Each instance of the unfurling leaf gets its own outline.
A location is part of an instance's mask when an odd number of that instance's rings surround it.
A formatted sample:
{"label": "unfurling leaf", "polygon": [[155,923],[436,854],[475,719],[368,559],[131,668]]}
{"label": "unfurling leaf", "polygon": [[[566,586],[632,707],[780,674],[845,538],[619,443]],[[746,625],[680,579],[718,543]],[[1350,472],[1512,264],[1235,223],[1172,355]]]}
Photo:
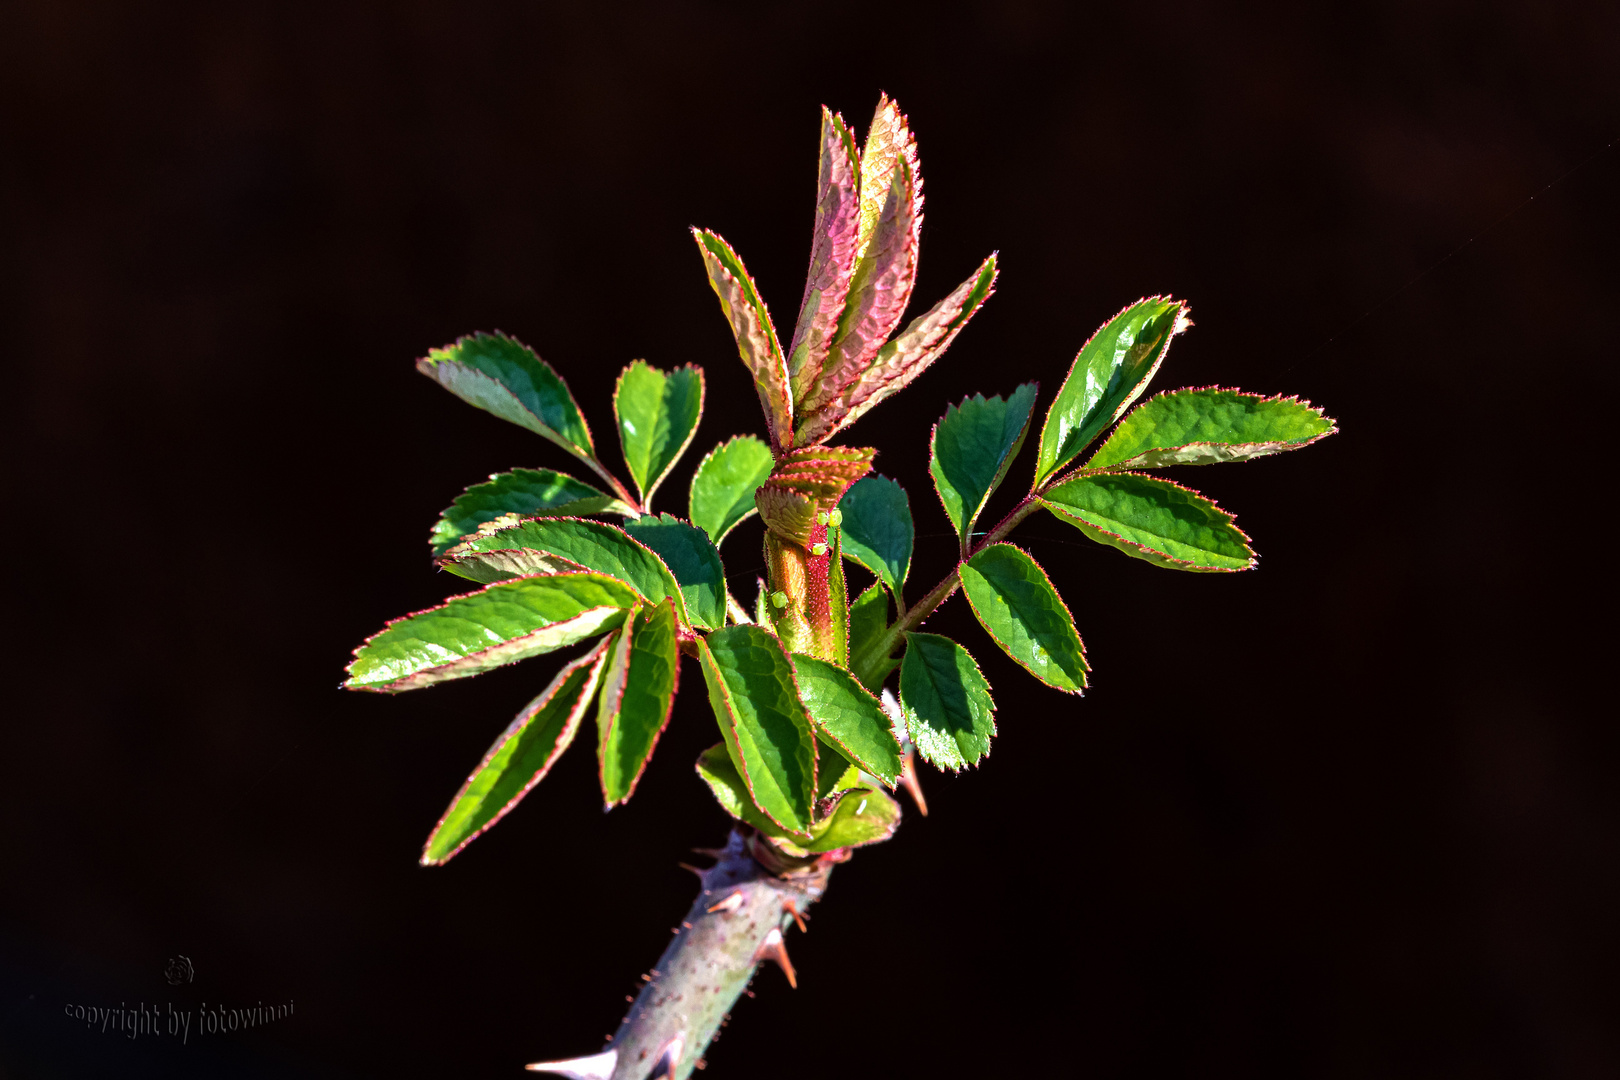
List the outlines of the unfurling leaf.
{"label": "unfurling leaf", "polygon": [[982,627],[1009,656],[1045,684],[1065,692],[1080,693],[1086,685],[1087,664],[1082,643],[1069,612],[1041,567],[1028,555],[1010,544],[998,543],[984,547],[958,569],[963,590]]}
{"label": "unfurling leaf", "polygon": [[656,604],[673,595],[682,622],[690,621],[680,586],[670,569],[657,554],[618,527],[606,523],[575,518],[533,518],[490,532],[473,535],[445,554],[438,562],[453,574],[486,583],[538,572],[556,572],[557,558],[573,566],[611,576],[635,589],[645,603]]}
{"label": "unfurling leaf", "polygon": [[900,701],[909,739],[924,759],[939,768],[957,771],[982,759],[990,750],[990,739],[996,732],[990,687],[967,651],[951,639],[938,635],[908,632],[900,679]]}
{"label": "unfurling leaf", "polygon": [[464,400],[548,439],[586,461],[594,460],[595,453],[588,425],[562,378],[527,346],[503,334],[476,333],[459,339],[453,345],[433,350],[416,364],[418,369]]}
{"label": "unfurling leaf", "polygon": [[979,515],[991,494],[996,490],[1024,442],[1036,396],[1037,384],[1027,382],[1016,389],[1007,399],[978,395],[964,400],[960,406],[950,406],[934,430],[931,441],[930,471],[940,498],[964,549]]}
{"label": "unfurling leaf", "polygon": [[726,812],[779,842],[785,853],[796,857],[886,840],[891,836],[901,817],[900,808],[894,800],[879,790],[855,787],[837,787],[834,791],[848,791],[827,816],[811,825],[808,842],[805,836],[788,834],[761,812],[751,799],[746,785],[731,759],[725,744],[720,743],[703,752],[696,764],[696,770]]}
{"label": "unfurling leaf", "polygon": [[601,689],[597,714],[600,782],[607,808],[629,800],[669,719],[678,685],[679,659],[673,603],[667,601],[630,618],[614,638],[613,656]]}
{"label": "unfurling leaf", "polygon": [[667,374],[639,359],[623,369],[615,388],[613,403],[624,458],[645,507],[650,507],[652,495],[693,439],[703,409],[704,383],[702,369],[689,364]]}
{"label": "unfurling leaf", "polygon": [[463,785],[427,841],[421,859],[422,866],[445,863],[514,808],[543,777],[572,742],[597,683],[608,650],[616,637],[608,636],[585,655],[564,666],[546,689],[529,703],[499,737]]}
{"label": "unfurling leaf", "polygon": [[875,451],[869,448],[810,446],[783,456],[777,463],[769,479],[756,494],[756,503],[763,521],[770,530],[802,546],[808,546],[811,528],[819,523],[816,516],[833,510],[849,487],[869,472]]}
{"label": "unfurling leaf", "polygon": [[528,516],[569,516],[582,517],[603,513],[633,515],[635,510],[620,500],[568,475],[550,470],[521,468],[490,476],[489,481],[468,487],[443,513],[434,526],[430,538],[434,557],[439,556],[466,537],[492,522],[508,525]]}
{"label": "unfurling leaf", "polygon": [[841,528],[830,527],[825,531],[829,546],[826,570],[829,616],[832,647],[830,655],[840,666],[847,667],[850,662],[849,613],[848,583],[841,553]]}
{"label": "unfurling leaf", "polygon": [[817,385],[846,301],[859,233],[858,155],[852,137],[841,116],[823,108],[818,198],[809,269],[800,312],[787,359],[795,408]]}
{"label": "unfurling leaf", "polygon": [[[818,737],[818,782],[817,793],[819,814],[827,798],[834,793],[861,785],[861,771],[856,765],[849,763],[839,751]],[[843,770],[838,769],[840,764],[844,765]]]}
{"label": "unfurling leaf", "polygon": [[1157,565],[1189,571],[1235,571],[1250,569],[1256,563],[1246,535],[1234,525],[1233,517],[1204,496],[1165,480],[1134,473],[1099,473],[1067,480],[1046,491],[1041,503],[1090,538]]}
{"label": "unfurling leaf", "polygon": [[794,680],[792,663],[773,634],[757,625],[726,627],[696,640],[710,700],[732,760],[754,804],[775,824],[797,839],[809,840],[816,786],[815,737]]}
{"label": "unfurling leaf", "polygon": [[685,521],[667,514],[645,516],[624,523],[623,528],[628,535],[658,556],[673,574],[692,625],[707,629],[715,629],[724,625],[725,609],[724,571],[718,552],[703,531]]}
{"label": "unfurling leaf", "polygon": [[493,668],[565,647],[619,626],[640,597],[621,581],[598,573],[565,573],[521,578],[491,585],[477,592],[451,597],[444,604],[394,620],[362,644],[348,668],[346,688],[390,692],[409,690],[450,679],[476,675]]}
{"label": "unfurling leaf", "polygon": [[837,507],[842,515],[842,549],[844,557],[852,559],[877,576],[898,600],[909,570],[914,538],[914,526],[907,495],[898,483],[883,476],[870,476],[859,481],[846,492]]}
{"label": "unfurling leaf", "polygon": [[733,329],[741,359],[751,372],[769,426],[773,448],[779,453],[791,449],[793,436],[793,407],[787,369],[769,313],[740,259],[725,241],[712,231],[694,229],[693,233],[707,268],[711,284]]}
{"label": "unfurling leaf", "polygon": [[[805,654],[794,654],[792,658],[801,699],[819,736],[845,759],[892,788],[898,778],[901,766],[900,747],[889,720],[877,698],[859,684],[849,672],[838,666]],[[822,769],[836,768],[833,763],[822,761],[817,766]]]}
{"label": "unfurling leaf", "polygon": [[1213,387],[1171,391],[1148,399],[1127,415],[1092,458],[1085,463],[1085,468],[1145,468],[1184,464],[1195,465],[1241,460],[1303,447],[1335,432],[1335,423],[1315,407],[1294,397],[1269,397]]}
{"label": "unfurling leaf", "polygon": [[1075,458],[1141,394],[1163,360],[1173,336],[1191,325],[1183,302],[1156,296],[1133,303],[1107,322],[1082,347],[1049,410],[1041,432],[1034,488],[1038,488]]}
{"label": "unfurling leaf", "polygon": [[764,442],[752,436],[737,436],[718,446],[701,461],[692,479],[689,498],[689,514],[693,523],[704,530],[717,549],[732,528],[755,512],[755,492],[768,478],[774,466],[774,457]]}

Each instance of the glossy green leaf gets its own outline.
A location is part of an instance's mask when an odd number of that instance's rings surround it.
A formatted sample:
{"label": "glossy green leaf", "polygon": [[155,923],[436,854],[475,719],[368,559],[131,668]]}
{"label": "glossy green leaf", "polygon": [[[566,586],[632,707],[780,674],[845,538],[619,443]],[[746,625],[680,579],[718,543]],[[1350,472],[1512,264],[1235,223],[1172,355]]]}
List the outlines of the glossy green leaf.
{"label": "glossy green leaf", "polygon": [[901,768],[900,747],[888,717],[883,711],[880,702],[843,668],[809,655],[795,653],[792,658],[801,699],[820,738],[831,745],[847,760],[890,787],[896,782]]}
{"label": "glossy green leaf", "polygon": [[816,788],[815,742],[812,728],[794,681],[792,663],[773,634],[756,625],[730,626],[696,640],[711,704],[734,763],[753,801],[774,822],[793,836],[808,839]]}
{"label": "glossy green leaf", "polygon": [[[756,806],[741,775],[733,762],[726,743],[722,742],[711,747],[698,758],[696,770],[725,811],[734,818],[745,822],[768,837],[786,838],[790,836]],[[808,832],[798,838],[807,839]]]}
{"label": "glossy green leaf", "polygon": [[996,732],[993,701],[988,684],[967,651],[951,639],[937,635],[911,632],[906,634],[907,644],[901,667],[900,700],[909,739],[923,758],[937,767],[955,771],[978,762],[990,751],[990,739]]}
{"label": "glossy green leaf", "polygon": [[1303,447],[1336,431],[1334,422],[1310,404],[1293,397],[1268,397],[1219,388],[1174,390],[1148,399],[1126,416],[1093,457],[1085,463],[1086,468],[1145,468],[1184,464],[1195,465],[1241,460]]}
{"label": "glossy green leaf", "polygon": [[1235,526],[1232,516],[1200,494],[1165,480],[1134,473],[1102,473],[1070,479],[1051,488],[1040,501],[1063,520],[1078,527],[1088,537],[1155,564],[1190,571],[1237,571],[1251,568],[1256,563],[1246,535]]}
{"label": "glossy green leaf", "polygon": [[978,395],[965,399],[960,406],[950,406],[934,430],[930,447],[930,471],[943,506],[964,547],[988,498],[998,488],[1026,438],[1038,385],[1028,382],[1018,387],[1007,399]]}
{"label": "glossy green leaf", "polygon": [[771,442],[778,451],[786,451],[791,444],[793,428],[793,406],[787,369],[770,316],[741,260],[725,241],[712,231],[694,229],[693,234],[699,246],[713,288],[732,327],[742,361],[750,371],[771,433]]}
{"label": "glossy green leaf", "polygon": [[818,810],[822,802],[834,793],[861,785],[861,773],[858,767],[847,760],[842,753],[822,739],[817,739],[818,786],[817,790]]}
{"label": "glossy green leaf", "polygon": [[451,597],[444,604],[394,620],[355,651],[345,688],[392,692],[413,689],[450,679],[476,675],[493,668],[565,647],[619,626],[639,598],[629,586],[611,577],[594,573],[568,573],[523,578],[493,584],[478,592]]}
{"label": "glossy green leaf", "polygon": [[597,714],[599,773],[605,804],[609,808],[629,800],[669,719],[678,685],[677,623],[671,602],[664,602],[630,618],[615,639],[613,658],[601,689]]}
{"label": "glossy green leaf", "polygon": [[879,842],[889,839],[898,825],[902,815],[898,802],[880,790],[855,787],[842,794],[833,812],[815,828],[813,841],[805,846],[808,853],[814,854]]}
{"label": "glossy green leaf", "polygon": [[[766,836],[781,841],[786,854],[801,856],[886,840],[891,836],[901,817],[899,804],[880,790],[855,786],[835,788],[848,793],[840,798],[830,814],[811,825],[809,835],[788,834],[762,813],[749,796],[747,787],[732,760],[725,743],[710,748],[699,757],[695,769],[728,815],[748,824]],[[851,769],[839,777],[859,776]]]}
{"label": "glossy green leaf", "polygon": [[459,339],[453,345],[433,350],[417,363],[417,368],[465,401],[540,435],[582,458],[594,459],[594,450],[588,425],[562,378],[530,348],[503,334],[476,333]]}
{"label": "glossy green leaf", "polygon": [[907,576],[913,547],[914,527],[908,498],[903,488],[896,482],[880,475],[873,475],[856,482],[845,494],[837,506],[842,515],[842,549],[844,557],[852,559],[876,575],[898,599]]}
{"label": "glossy green leaf", "polygon": [[1041,433],[1035,485],[1036,489],[1081,453],[1099,434],[1113,423],[1143,391],[1161,363],[1173,336],[1189,326],[1184,303],[1165,297],[1152,297],[1133,303],[1101,327],[1081,349],[1047,415]]}
{"label": "glossy green leaf", "polygon": [[[850,656],[852,661],[865,655],[889,627],[889,595],[881,582],[874,582],[850,605]],[[863,677],[866,688],[875,692],[900,662],[898,658],[885,658],[874,671],[866,671]]]}
{"label": "glossy green leaf", "polygon": [[627,534],[659,556],[677,581],[691,624],[706,629],[716,629],[725,624],[725,593],[724,572],[719,553],[702,530],[685,521],[667,514],[646,516],[624,523],[622,527]]}
{"label": "glossy green leaf", "polygon": [[438,557],[465,537],[491,523],[509,525],[527,516],[587,516],[603,513],[634,514],[634,510],[620,500],[568,475],[550,470],[520,468],[490,476],[489,481],[468,487],[443,513],[434,526],[430,538],[434,556]]}
{"label": "glossy green leaf", "polygon": [[596,685],[614,636],[608,636],[585,655],[564,666],[546,689],[529,703],[499,737],[463,785],[427,841],[421,859],[422,866],[445,863],[514,808],[545,775],[572,742]]}
{"label": "glossy green leaf", "polygon": [[692,522],[705,531],[717,549],[732,528],[755,512],[755,492],[769,477],[774,465],[773,454],[764,442],[752,436],[735,436],[714,449],[702,460],[694,474],[690,488],[689,511]]}
{"label": "glossy green leaf", "polygon": [[1065,692],[1080,693],[1085,687],[1088,668],[1084,648],[1069,612],[1042,568],[1027,554],[1010,544],[1000,543],[985,547],[960,566],[959,575],[966,598],[984,629],[1010,657],[1045,684]]}
{"label": "glossy green leaf", "polygon": [[633,587],[647,604],[657,604],[669,596],[677,597],[677,611],[684,621],[689,618],[677,579],[658,555],[620,528],[606,523],[575,518],[532,518],[492,532],[473,535],[442,556],[440,563],[450,572],[476,581],[491,582],[535,572],[554,572],[570,565],[609,575]]}
{"label": "glossy green leaf", "polygon": [[703,370],[690,364],[666,373],[638,359],[625,368],[616,384],[613,402],[623,455],[644,506],[649,506],[654,492],[688,447],[696,431],[702,411],[704,395]]}

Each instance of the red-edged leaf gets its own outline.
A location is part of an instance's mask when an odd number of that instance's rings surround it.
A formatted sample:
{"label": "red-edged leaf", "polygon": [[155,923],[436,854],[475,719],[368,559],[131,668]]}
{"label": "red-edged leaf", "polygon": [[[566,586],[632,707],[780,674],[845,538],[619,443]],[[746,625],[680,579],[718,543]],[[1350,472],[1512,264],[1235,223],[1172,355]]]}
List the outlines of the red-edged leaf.
{"label": "red-edged leaf", "polygon": [[818,201],[809,268],[805,290],[787,361],[795,404],[801,401],[818,382],[847,297],[859,236],[859,158],[852,136],[841,117],[823,107]]}
{"label": "red-edged leaf", "polygon": [[671,600],[631,617],[615,639],[613,657],[601,691],[597,718],[599,738],[599,775],[607,808],[629,801],[670,717],[679,682],[679,653],[677,647],[677,621]]}
{"label": "red-edged leaf", "polygon": [[712,231],[694,229],[693,234],[706,265],[711,284],[733,329],[741,359],[752,374],[771,434],[772,446],[780,453],[790,448],[793,431],[793,406],[787,369],[769,313],[742,261],[724,240]]}

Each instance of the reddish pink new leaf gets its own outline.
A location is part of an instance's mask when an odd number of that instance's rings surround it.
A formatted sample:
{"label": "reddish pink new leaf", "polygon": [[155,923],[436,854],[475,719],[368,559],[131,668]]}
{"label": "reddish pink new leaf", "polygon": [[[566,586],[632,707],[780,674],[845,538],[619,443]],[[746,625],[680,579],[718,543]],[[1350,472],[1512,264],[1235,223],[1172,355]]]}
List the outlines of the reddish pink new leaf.
{"label": "reddish pink new leaf", "polygon": [[801,401],[817,385],[847,297],[859,238],[859,155],[843,118],[823,107],[822,140],[817,207],[810,262],[805,290],[787,361],[795,404]]}

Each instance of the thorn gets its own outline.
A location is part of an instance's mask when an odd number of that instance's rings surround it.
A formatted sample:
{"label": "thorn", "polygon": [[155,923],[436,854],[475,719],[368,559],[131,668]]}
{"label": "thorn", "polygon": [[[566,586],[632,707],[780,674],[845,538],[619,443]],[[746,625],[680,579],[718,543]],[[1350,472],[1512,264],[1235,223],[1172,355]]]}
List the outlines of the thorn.
{"label": "thorn", "polygon": [[611,1049],[598,1054],[553,1062],[532,1063],[525,1066],[528,1071],[553,1073],[574,1080],[610,1080],[617,1061],[617,1050]]}
{"label": "thorn", "polygon": [[691,848],[692,853],[702,855],[719,860],[725,853],[725,849],[701,848]]}
{"label": "thorn", "polygon": [[807,933],[807,928],[805,924],[805,917],[798,911],[795,901],[791,899],[788,899],[783,901],[783,910],[791,915],[801,933]]}
{"label": "thorn", "polygon": [[790,987],[796,989],[796,974],[788,955],[780,929],[773,927],[765,937],[753,959],[757,962],[768,959],[777,963],[789,981]]}
{"label": "thorn", "polygon": [[920,814],[925,817],[928,815],[927,803],[919,783],[915,760],[914,748],[908,744],[905,751],[903,765],[899,780],[913,800]]}
{"label": "thorn", "polygon": [[690,923],[683,920],[681,924],[681,929],[691,929],[692,927]]}
{"label": "thorn", "polygon": [[678,867],[689,871],[699,876],[700,880],[704,879],[706,871],[684,862],[677,862]]}
{"label": "thorn", "polygon": [[660,1049],[651,1071],[647,1075],[647,1080],[673,1080],[684,1049],[684,1033],[678,1033],[666,1042]]}
{"label": "thorn", "polygon": [[724,912],[732,912],[738,909],[742,904],[744,899],[742,890],[736,890],[722,900],[707,909],[707,913]]}

